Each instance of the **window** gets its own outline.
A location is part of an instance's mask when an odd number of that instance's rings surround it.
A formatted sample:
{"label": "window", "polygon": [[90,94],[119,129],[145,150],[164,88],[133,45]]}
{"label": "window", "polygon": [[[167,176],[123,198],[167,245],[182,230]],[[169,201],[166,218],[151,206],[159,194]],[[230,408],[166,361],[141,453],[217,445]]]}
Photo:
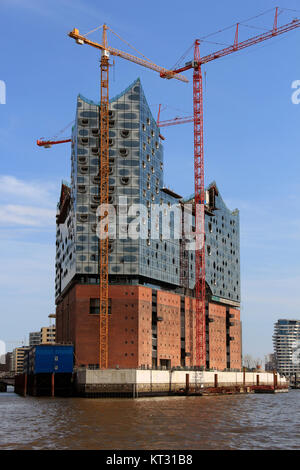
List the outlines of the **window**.
{"label": "window", "polygon": [[124,176],[120,178],[120,180],[121,184],[126,185],[129,183],[129,177],[126,177]]}
{"label": "window", "polygon": [[[98,298],[90,298],[90,314],[98,314],[99,316],[100,310],[100,299]],[[111,299],[108,299],[108,313],[110,316],[111,312]]]}
{"label": "window", "polygon": [[121,130],[120,133],[121,137],[124,138],[128,138],[129,136],[129,130]]}
{"label": "window", "polygon": [[125,148],[121,148],[119,149],[119,153],[122,157],[126,157],[128,154],[128,150]]}
{"label": "window", "polygon": [[78,192],[82,193],[86,193],[86,189],[85,185],[78,185]]}
{"label": "window", "polygon": [[100,299],[98,298],[91,298],[90,301],[90,314],[99,314],[100,312]]}

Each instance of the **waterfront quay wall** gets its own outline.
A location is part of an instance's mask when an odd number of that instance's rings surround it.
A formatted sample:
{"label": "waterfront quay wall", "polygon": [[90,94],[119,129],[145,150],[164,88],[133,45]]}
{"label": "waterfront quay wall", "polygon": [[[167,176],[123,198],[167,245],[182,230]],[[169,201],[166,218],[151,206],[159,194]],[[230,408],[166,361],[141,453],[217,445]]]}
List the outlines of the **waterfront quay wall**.
{"label": "waterfront quay wall", "polygon": [[29,395],[32,396],[60,396],[69,397],[73,396],[73,373],[48,373],[28,374],[24,373],[15,375],[15,392],[20,395],[25,396]]}
{"label": "waterfront quay wall", "polygon": [[244,393],[256,391],[270,391],[288,389],[288,383],[285,378],[277,374],[265,372],[231,372],[183,370],[162,370],[116,369],[98,370],[82,369],[78,369],[75,382],[75,393],[80,396],[128,396],[132,397],[145,396],[174,395],[172,394],[203,394],[224,393],[228,392],[235,393]]}

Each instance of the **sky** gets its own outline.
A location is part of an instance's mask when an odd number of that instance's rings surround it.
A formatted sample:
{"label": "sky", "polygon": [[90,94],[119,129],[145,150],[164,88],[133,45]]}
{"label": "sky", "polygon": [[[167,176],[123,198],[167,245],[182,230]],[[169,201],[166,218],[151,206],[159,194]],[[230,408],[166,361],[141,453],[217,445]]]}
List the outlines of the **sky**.
{"label": "sky", "polygon": [[[273,12],[248,20],[277,6],[287,8],[279,16],[279,24],[285,24],[300,15],[299,0],[254,0],[248,1],[224,0],[171,0],[144,2],[135,0],[104,2],[92,0],[0,0],[0,86],[4,81],[6,88],[6,105],[0,92],[0,292],[1,298],[0,339],[6,342],[8,351],[27,340],[29,332],[49,324],[48,314],[55,312],[54,289],[55,257],[55,213],[62,179],[70,180],[70,144],[55,146],[48,150],[36,146],[36,139],[43,137],[51,138],[74,120],[77,93],[99,102],[99,52],[92,48],[78,45],[66,34],[75,27],[85,34],[104,23],[156,64],[171,69],[183,55],[183,63],[192,58],[194,40],[225,29],[201,43],[200,51],[203,56],[233,43],[235,28],[226,28],[240,21],[240,41],[273,27]],[[292,83],[300,78],[300,29],[204,65],[204,117],[205,183],[216,181],[225,202],[230,209],[240,208],[241,230],[241,265],[243,353],[263,360],[264,355],[272,352],[273,323],[280,318],[300,318],[300,213],[300,135],[299,130],[300,106],[292,103]],[[162,80],[157,73],[116,57],[110,72],[110,97],[118,94],[139,76],[148,102],[156,118],[159,102],[164,106],[160,119],[192,115],[192,71],[186,72],[189,84],[173,80]],[[181,195],[193,193],[193,128],[191,123],[164,129],[165,183]],[[110,32],[108,40],[113,47],[137,54]],[[89,37],[100,42],[100,30]],[[70,128],[60,135],[70,135]]]}

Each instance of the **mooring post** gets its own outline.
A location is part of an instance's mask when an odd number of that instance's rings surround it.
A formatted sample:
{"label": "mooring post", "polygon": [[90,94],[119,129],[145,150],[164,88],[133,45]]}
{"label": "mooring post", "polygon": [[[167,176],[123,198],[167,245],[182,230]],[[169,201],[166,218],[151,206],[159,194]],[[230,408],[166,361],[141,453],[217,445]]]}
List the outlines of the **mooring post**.
{"label": "mooring post", "polygon": [[189,374],[186,374],[186,393],[188,396],[189,392]]}
{"label": "mooring post", "polygon": [[273,372],[273,383],[274,391],[277,387],[277,374],[275,370]]}
{"label": "mooring post", "polygon": [[243,367],[243,387],[245,387],[246,381],[246,369],[247,368]]}
{"label": "mooring post", "polygon": [[55,375],[53,372],[51,375],[51,396],[54,397],[55,395]]}
{"label": "mooring post", "polygon": [[218,374],[214,374],[214,387],[217,388],[218,386]]}
{"label": "mooring post", "polygon": [[35,373],[34,377],[33,386],[33,396],[37,396],[37,376]]}
{"label": "mooring post", "polygon": [[27,393],[27,375],[25,372],[24,377],[24,383],[23,396],[26,397]]}

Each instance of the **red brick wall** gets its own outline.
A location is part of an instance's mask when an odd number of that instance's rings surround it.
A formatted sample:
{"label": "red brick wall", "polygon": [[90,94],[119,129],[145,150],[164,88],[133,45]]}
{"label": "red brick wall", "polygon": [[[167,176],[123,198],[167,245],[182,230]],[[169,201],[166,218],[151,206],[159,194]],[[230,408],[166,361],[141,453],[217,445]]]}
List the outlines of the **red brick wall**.
{"label": "red brick wall", "polygon": [[210,303],[209,306],[209,318],[211,318],[215,321],[209,323],[209,348],[210,368],[215,368],[219,370],[225,369],[227,365],[226,358],[226,307],[221,305]]}
{"label": "red brick wall", "polygon": [[139,287],[139,308],[138,306],[139,313],[138,334],[139,342],[138,357],[138,361],[139,365],[152,366],[152,289],[143,287]]}
{"label": "red brick wall", "polygon": [[99,297],[99,287],[91,285],[83,285],[77,284],[75,287],[75,296],[76,296],[74,321],[75,335],[75,345],[76,363],[79,365],[95,364],[99,363],[99,315],[93,315],[89,313],[90,309],[90,298],[95,298]]}
{"label": "red brick wall", "polygon": [[[152,365],[152,306],[151,289],[137,286],[109,286],[109,293],[112,315],[109,316],[109,367],[135,368],[141,365]],[[90,314],[90,298],[99,298],[99,287],[95,285],[83,285],[77,284],[65,296],[63,300],[57,307],[57,342],[63,342],[72,341],[75,346],[75,357],[77,365],[99,364],[99,315]]]}
{"label": "red brick wall", "polygon": [[160,365],[160,360],[163,359],[171,360],[171,367],[180,366],[181,347],[180,340],[180,295],[170,293],[158,290],[157,293],[157,316],[163,318],[163,321],[157,321],[157,364]]}
{"label": "red brick wall", "polygon": [[[111,300],[111,309],[112,313],[109,317],[109,367],[133,368],[152,365],[152,290],[145,286],[109,286],[109,296]],[[99,364],[99,315],[90,314],[90,298],[99,298],[99,285],[74,285],[57,306],[56,330],[57,342],[71,342],[75,345],[76,365]],[[160,365],[160,359],[169,359],[172,367],[181,365],[181,332],[180,309],[180,295],[157,290],[157,316],[164,319],[157,322],[157,364]],[[226,368],[226,306],[214,303],[209,303],[209,317],[215,321],[209,324],[209,339],[210,367],[222,370]],[[186,351],[192,355],[185,358],[186,366],[195,365],[196,357],[196,342],[194,338],[196,333],[195,322],[195,299],[185,297],[185,339]],[[239,310],[231,308],[230,313],[235,315],[230,321],[235,324],[230,327],[230,336],[236,338],[230,344],[231,368],[241,369],[241,343]]]}
{"label": "red brick wall", "polygon": [[62,301],[57,305],[56,314],[56,329],[57,327],[56,335],[56,341],[59,343],[69,342],[74,343],[75,339],[75,335],[76,301],[76,293],[75,289],[71,289],[64,297]]}
{"label": "red brick wall", "polygon": [[195,333],[195,310],[196,304],[195,299],[189,297],[185,297],[185,343],[186,351],[192,355],[185,357],[185,362],[186,366],[190,366],[194,365],[196,356],[195,343],[193,340],[193,336]]}
{"label": "red brick wall", "polygon": [[136,368],[138,365],[138,325],[139,303],[139,288],[130,286],[109,286],[109,296],[111,299],[111,309],[112,313],[110,317],[109,328],[109,367],[116,367],[116,365],[121,367]]}
{"label": "red brick wall", "polygon": [[235,316],[229,320],[230,322],[235,324],[232,326],[230,326],[230,337],[234,337],[234,341],[230,341],[230,368],[235,369],[241,369],[242,365],[241,360],[241,330],[240,315],[240,311],[234,308],[230,308],[230,314]]}

